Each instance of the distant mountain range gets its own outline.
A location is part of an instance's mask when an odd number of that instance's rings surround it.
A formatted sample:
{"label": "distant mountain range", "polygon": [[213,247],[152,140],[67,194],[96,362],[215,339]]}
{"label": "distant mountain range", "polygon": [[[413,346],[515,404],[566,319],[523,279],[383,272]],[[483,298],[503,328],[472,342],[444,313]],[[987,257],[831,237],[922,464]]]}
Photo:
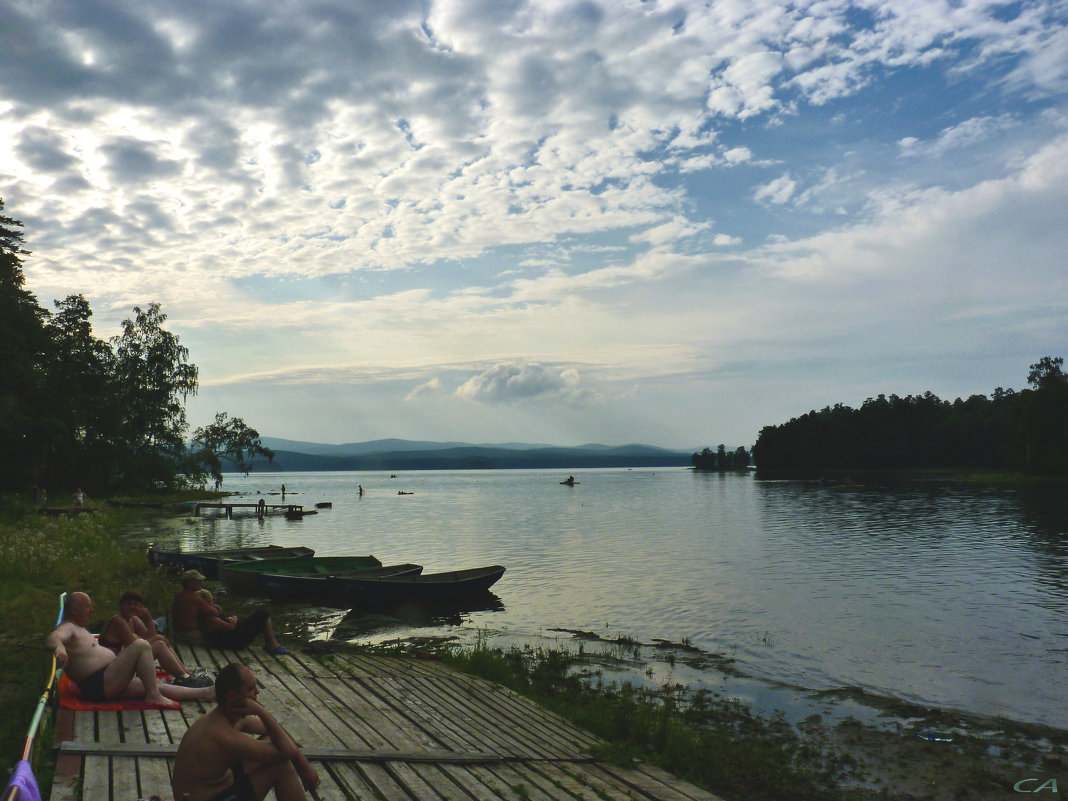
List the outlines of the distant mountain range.
{"label": "distant mountain range", "polygon": [[556,468],[566,470],[603,467],[658,467],[690,465],[691,451],[678,451],[638,444],[615,446],[594,444],[566,447],[527,443],[474,444],[457,442],[439,442],[386,439],[336,445],[263,437],[261,442],[276,453],[273,462],[257,459],[252,468],[257,471],[303,471],[404,470]]}

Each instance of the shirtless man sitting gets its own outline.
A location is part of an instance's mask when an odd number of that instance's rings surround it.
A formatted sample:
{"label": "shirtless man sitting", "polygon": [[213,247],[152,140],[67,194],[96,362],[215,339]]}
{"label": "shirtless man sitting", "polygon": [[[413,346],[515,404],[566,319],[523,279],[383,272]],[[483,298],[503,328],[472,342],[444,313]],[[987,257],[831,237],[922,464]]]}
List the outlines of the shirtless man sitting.
{"label": "shirtless man sitting", "polygon": [[190,569],[181,574],[182,590],[176,593],[172,602],[171,619],[176,638],[191,644],[238,650],[246,648],[258,636],[263,635],[265,649],[272,654],[285,655],[289,652],[277,641],[267,609],[261,608],[240,621],[236,616],[222,617],[220,606],[200,598],[196,593],[203,588],[205,577],[198,571]]}
{"label": "shirtless man sitting", "polygon": [[68,676],[77,684],[83,700],[94,702],[118,699],[140,699],[153,704],[167,704],[169,700],[213,700],[215,692],[212,687],[197,688],[183,687],[158,682],[155,661],[150,644],[144,639],[136,640],[118,654],[100,645],[86,627],[93,613],[93,607],[90,597],[81,591],[66,596],[63,621],[46,639],[46,644],[55,656],[57,666],[65,669]]}
{"label": "shirtless man sitting", "polygon": [[191,801],[261,801],[273,787],[278,801],[301,801],[320,784],[317,773],[286,731],[257,700],[258,688],[254,674],[245,666],[231,662],[219,672],[215,685],[217,706],[194,723],[182,737],[173,767],[172,786],[174,798],[187,798]]}

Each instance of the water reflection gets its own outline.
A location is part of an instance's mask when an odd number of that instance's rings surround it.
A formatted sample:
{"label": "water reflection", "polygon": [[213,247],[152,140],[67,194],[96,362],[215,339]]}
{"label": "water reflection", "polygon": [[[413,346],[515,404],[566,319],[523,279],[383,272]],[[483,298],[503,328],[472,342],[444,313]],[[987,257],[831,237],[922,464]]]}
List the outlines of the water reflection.
{"label": "water reflection", "polygon": [[500,612],[504,610],[504,602],[495,594],[488,591],[480,594],[432,604],[413,602],[371,605],[351,610],[337,623],[332,635],[333,639],[351,642],[368,636],[394,632],[400,629],[417,629],[446,626],[458,627],[471,620],[470,615],[476,612]]}
{"label": "water reflection", "polygon": [[[348,639],[492,628],[512,636],[541,636],[553,628],[592,631],[608,639],[624,634],[644,641],[685,639],[706,651],[728,655],[748,677],[824,691],[848,686],[916,702],[1068,727],[1068,706],[1061,682],[1068,645],[1068,513],[1056,487],[1007,488],[935,482],[877,483],[845,489],[817,482],[755,480],[754,476],[655,470],[584,471],[577,488],[560,488],[555,471],[473,471],[406,473],[399,478],[416,495],[400,497],[385,473],[278,474],[263,481],[299,490],[302,504],[331,500],[334,506],[309,519],[179,519],[133,531],[132,538],[185,549],[308,544],[320,555],[372,553],[384,563],[416,562],[432,573],[497,562],[509,570],[494,588],[497,603],[458,610],[386,610],[355,614],[327,607],[296,608],[293,629]],[[227,477],[227,488],[254,487],[262,478]]]}

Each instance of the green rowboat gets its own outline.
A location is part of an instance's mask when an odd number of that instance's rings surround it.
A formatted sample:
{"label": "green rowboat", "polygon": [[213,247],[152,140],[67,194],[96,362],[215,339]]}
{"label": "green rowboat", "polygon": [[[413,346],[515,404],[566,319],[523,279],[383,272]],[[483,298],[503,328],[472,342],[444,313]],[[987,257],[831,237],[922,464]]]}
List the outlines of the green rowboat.
{"label": "green rowboat", "polygon": [[382,567],[382,563],[372,555],[365,556],[338,556],[312,557],[296,559],[263,559],[250,562],[237,562],[221,565],[219,569],[219,577],[230,591],[253,595],[262,595],[260,575],[267,574],[297,576],[320,576],[350,574],[360,571]]}

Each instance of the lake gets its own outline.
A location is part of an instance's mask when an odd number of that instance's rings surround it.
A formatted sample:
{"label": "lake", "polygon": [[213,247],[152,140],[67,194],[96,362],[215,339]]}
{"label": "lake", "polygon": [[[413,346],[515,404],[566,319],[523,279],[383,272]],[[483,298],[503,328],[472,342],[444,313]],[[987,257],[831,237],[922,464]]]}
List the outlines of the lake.
{"label": "lake", "polygon": [[282,629],[295,635],[379,642],[418,636],[495,637],[532,642],[574,642],[571,632],[684,643],[734,660],[732,676],[661,660],[646,677],[723,687],[758,705],[790,708],[799,715],[812,691],[836,690],[1068,728],[1064,675],[1068,641],[1068,521],[1060,487],[1009,488],[932,481],[843,488],[813,482],[757,480],[752,474],[709,474],[679,468],[621,469],[576,472],[577,486],[561,486],[562,471],[521,470],[377,472],[263,473],[226,476],[223,489],[276,503],[284,483],[288,501],[310,507],[329,500],[333,507],[295,522],[282,517],[180,518],[135,525],[133,540],[189,549],[277,544],[313,546],[319,555],[374,554],[384,563],[418,562],[427,573],[496,563],[508,566],[490,604],[430,620],[311,607],[274,608]]}

